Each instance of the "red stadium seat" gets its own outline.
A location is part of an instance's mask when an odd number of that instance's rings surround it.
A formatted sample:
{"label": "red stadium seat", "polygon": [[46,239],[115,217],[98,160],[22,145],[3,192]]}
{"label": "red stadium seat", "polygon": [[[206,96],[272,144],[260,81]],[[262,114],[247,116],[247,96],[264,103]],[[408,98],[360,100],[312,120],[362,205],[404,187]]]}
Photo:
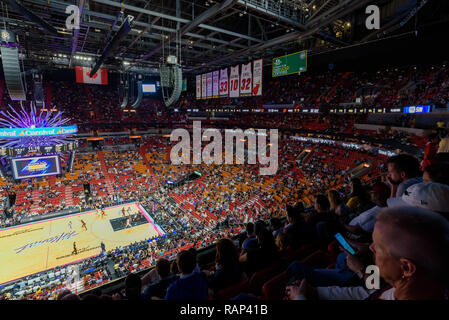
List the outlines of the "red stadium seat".
{"label": "red stadium seat", "polygon": [[249,291],[248,290],[249,286],[249,282],[248,277],[240,282],[229,287],[223,289],[218,292],[217,299],[220,300],[229,300],[234,297],[241,293]]}
{"label": "red stadium seat", "polygon": [[281,300],[284,296],[285,292],[286,280],[286,272],[282,272],[265,283],[262,288],[262,295],[263,299],[268,300]]}
{"label": "red stadium seat", "polygon": [[286,269],[283,267],[285,267],[283,263],[276,263],[271,266],[267,268],[260,270],[253,274],[249,281],[249,291],[257,296],[261,294],[261,289],[265,282],[284,269]]}
{"label": "red stadium seat", "polygon": [[328,245],[328,249],[329,257],[330,261],[335,262],[338,256],[341,252],[339,248],[339,242],[338,244],[337,240],[334,240]]}
{"label": "red stadium seat", "polygon": [[301,259],[302,262],[307,264],[314,268],[327,268],[334,261],[330,261],[329,254],[321,250],[318,250],[313,253],[302,260]]}
{"label": "red stadium seat", "polygon": [[316,251],[316,244],[312,243],[303,246],[290,254],[287,254],[281,258],[283,262],[287,265],[289,265],[292,261],[296,260],[300,260],[306,257],[315,251]]}

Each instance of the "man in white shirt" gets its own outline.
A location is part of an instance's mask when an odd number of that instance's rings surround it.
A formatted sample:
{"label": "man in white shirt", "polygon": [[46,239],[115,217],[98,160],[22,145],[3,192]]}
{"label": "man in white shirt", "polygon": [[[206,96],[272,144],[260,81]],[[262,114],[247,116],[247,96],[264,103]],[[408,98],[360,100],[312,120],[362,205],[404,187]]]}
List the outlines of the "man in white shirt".
{"label": "man in white shirt", "polygon": [[390,195],[390,188],[386,184],[382,183],[376,183],[372,188],[370,193],[371,197],[371,201],[376,205],[368,210],[362,213],[350,221],[349,225],[345,225],[345,228],[351,233],[356,234],[371,233],[373,232],[377,214],[382,210],[382,208],[387,206],[387,200]]}

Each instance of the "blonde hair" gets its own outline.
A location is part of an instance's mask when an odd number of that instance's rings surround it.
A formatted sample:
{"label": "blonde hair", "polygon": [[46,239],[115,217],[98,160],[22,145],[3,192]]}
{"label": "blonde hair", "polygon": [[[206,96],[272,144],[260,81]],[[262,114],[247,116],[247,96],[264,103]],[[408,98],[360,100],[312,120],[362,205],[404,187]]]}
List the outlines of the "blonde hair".
{"label": "blonde hair", "polygon": [[327,192],[327,196],[329,200],[331,210],[335,210],[342,202],[342,201],[339,194],[336,190],[330,190]]}

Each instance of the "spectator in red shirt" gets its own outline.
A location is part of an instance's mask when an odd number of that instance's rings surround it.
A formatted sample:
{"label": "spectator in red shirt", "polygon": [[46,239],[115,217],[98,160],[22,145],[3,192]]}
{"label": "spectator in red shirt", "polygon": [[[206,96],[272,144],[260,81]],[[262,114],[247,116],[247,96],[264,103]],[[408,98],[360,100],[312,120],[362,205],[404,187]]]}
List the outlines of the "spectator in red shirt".
{"label": "spectator in red shirt", "polygon": [[438,151],[439,146],[439,142],[440,140],[438,134],[434,133],[432,133],[429,137],[429,141],[426,145],[424,156],[424,159],[422,165],[422,170],[424,171],[426,167],[427,166],[432,163]]}

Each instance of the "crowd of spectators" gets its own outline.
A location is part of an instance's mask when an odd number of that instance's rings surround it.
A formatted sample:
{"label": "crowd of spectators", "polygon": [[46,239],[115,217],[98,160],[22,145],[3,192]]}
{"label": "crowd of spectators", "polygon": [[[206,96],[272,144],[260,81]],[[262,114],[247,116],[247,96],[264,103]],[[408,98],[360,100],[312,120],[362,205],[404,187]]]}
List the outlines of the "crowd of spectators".
{"label": "crowd of spectators", "polygon": [[[311,244],[322,250],[332,242],[332,235],[338,232],[343,233],[355,248],[361,248],[371,241],[377,217],[386,208],[408,205],[420,207],[446,215],[449,204],[444,203],[448,191],[447,178],[438,168],[446,168],[446,153],[432,155],[422,177],[419,160],[411,156],[403,154],[386,159],[381,167],[389,172],[384,182],[380,182],[383,171],[366,179],[337,180],[336,175],[344,177],[346,173],[344,169],[332,170],[319,150],[311,151],[311,157],[299,167],[295,160],[301,152],[314,146],[303,142],[280,140],[283,164],[275,177],[271,179],[260,178],[256,173],[257,165],[232,166],[204,165],[193,168],[204,174],[201,178],[173,189],[167,186],[158,189],[150,195],[140,199],[148,209],[156,202],[155,222],[166,231],[166,236],[147,240],[110,251],[107,256],[114,264],[114,271],[104,270],[90,281],[85,281],[85,288],[118,277],[123,277],[157,264],[160,259],[172,259],[184,248],[203,248],[223,240],[229,252],[240,248],[241,252],[231,266],[217,258],[216,265],[204,270],[205,277],[198,275],[193,278],[212,290],[206,295],[217,297],[224,284],[229,285],[251,277],[262,269],[271,267],[277,261],[284,261],[294,251]],[[344,259],[339,257],[334,268],[346,269],[335,282],[327,281],[334,278],[331,271],[324,271],[326,282],[314,279],[316,271],[298,260],[287,269],[287,274],[294,273],[296,277],[289,290],[300,290],[293,285],[302,278],[298,274],[312,274],[309,285],[322,286],[355,284],[354,275]],[[120,155],[113,153],[107,157],[106,164],[120,157],[121,166],[132,166],[140,158],[128,151]],[[58,290],[35,291],[26,298],[54,299],[64,287],[59,284]],[[189,268],[179,269],[180,274],[153,276],[152,285],[167,278],[180,280],[191,273]],[[224,240],[244,229],[249,238],[234,248]],[[352,151],[328,146],[324,151],[333,154],[333,159],[347,158]],[[178,299],[189,295],[185,292],[156,296],[159,298]],[[191,211],[175,200],[176,196],[185,198],[195,208]],[[265,206],[243,206],[255,198]],[[320,172],[328,178],[316,179],[316,172]],[[283,226],[279,219],[286,216],[288,225]],[[266,232],[271,218],[272,224],[273,232]],[[21,287],[15,287],[13,292],[23,294]],[[303,292],[289,297],[303,298]],[[151,147],[145,158],[151,160]],[[233,281],[225,281],[220,277],[231,277]],[[222,253],[231,259],[234,253]],[[243,298],[255,298],[244,292]],[[204,292],[194,296],[204,298]],[[347,169],[359,163],[354,161]],[[142,294],[146,289],[146,285],[141,287]],[[215,280],[215,273],[222,275]],[[132,171],[120,167],[120,171]],[[96,261],[83,262],[91,265]],[[116,167],[109,164],[111,171]],[[163,143],[159,140],[151,143]]]}
{"label": "crowd of spectators", "polygon": [[[1,228],[21,223],[24,218],[67,209],[81,210],[98,206],[104,207],[125,201],[139,201],[150,211],[154,205],[153,220],[165,231],[165,235],[123,246],[71,266],[70,270],[82,273],[82,291],[120,277],[126,277],[124,290],[110,296],[94,290],[83,299],[160,299],[173,300],[217,298],[254,299],[273,297],[293,300],[316,299],[447,299],[448,239],[449,190],[447,132],[443,129],[429,136],[429,142],[422,147],[422,159],[406,154],[389,157],[370,151],[330,145],[318,145],[281,136],[279,144],[280,168],[273,177],[259,176],[259,165],[172,165],[169,160],[171,144],[161,137],[144,138],[134,150],[78,153],[72,172],[56,178],[45,178],[34,183],[2,181],[2,203],[14,190],[17,204],[0,218]],[[242,106],[291,103],[306,107],[331,106],[363,97],[365,106],[383,106],[417,104],[447,104],[447,67],[436,70],[428,69],[417,72],[390,69],[373,74],[332,73],[307,76],[298,81],[274,80],[266,86],[264,97],[221,101]],[[52,104],[68,112],[77,123],[89,123],[82,128],[87,132],[101,123],[122,119],[124,123],[162,121],[170,123],[184,122],[184,117],[160,111],[161,101],[147,100],[148,110],[125,115],[118,109],[117,92],[107,87],[103,96],[92,93],[88,86],[59,83],[52,86]],[[329,134],[345,134],[352,138],[362,132],[353,126],[364,116],[348,116],[343,120],[333,115],[312,116],[294,113],[290,115],[234,115],[223,125],[299,129]],[[77,288],[69,290],[72,273],[61,267],[0,287],[3,299],[79,299]],[[366,268],[375,263],[379,267],[382,287],[378,289],[365,288]],[[215,244],[215,259],[200,267],[198,250]],[[204,109],[211,105],[210,101],[197,102],[191,94],[180,100],[179,107],[184,110],[195,104]],[[379,139],[392,138],[412,143],[409,134],[387,131],[375,133]],[[367,174],[352,178],[351,170],[361,165],[371,168]],[[343,235],[354,252],[333,240],[336,233]],[[194,181],[180,181],[195,170],[203,175]],[[269,290],[273,282],[282,287],[282,295]],[[154,269],[141,278],[136,273],[155,265]],[[123,140],[106,140],[106,145],[128,142]],[[122,123],[104,130],[121,130]],[[171,188],[167,182],[182,182]],[[404,126],[414,119],[402,119]],[[211,127],[218,122],[206,121]]]}

